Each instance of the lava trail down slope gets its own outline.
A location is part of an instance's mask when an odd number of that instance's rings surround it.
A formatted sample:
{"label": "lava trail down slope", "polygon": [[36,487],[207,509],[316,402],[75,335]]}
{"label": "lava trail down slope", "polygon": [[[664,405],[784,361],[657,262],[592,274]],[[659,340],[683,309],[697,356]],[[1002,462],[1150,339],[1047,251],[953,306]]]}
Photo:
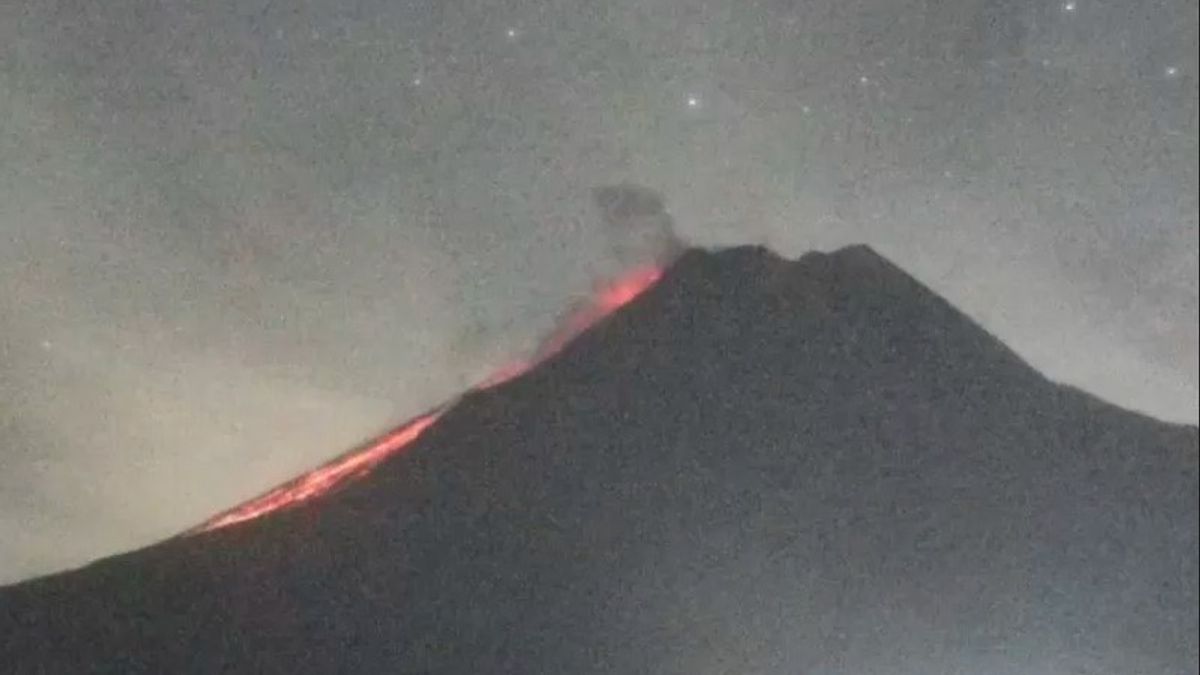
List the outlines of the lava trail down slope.
{"label": "lava trail down slope", "polygon": [[[259,496],[213,517],[185,534],[214,530],[262,516],[269,513],[294,507],[310,499],[326,494],[363,475],[392,455],[402,452],[439,418],[452,402],[415,417],[402,425],[323,465]],[[660,279],[662,270],[656,265],[634,267],[614,282],[604,286],[582,306],[572,308],[563,322],[539,347],[532,359],[506,364],[472,391],[486,390],[508,381],[556,354],[572,339],[612,312],[631,301]]]}
{"label": "lava trail down slope", "polygon": [[948,303],[865,246],[787,261],[757,247],[686,252],[640,295],[582,332],[571,330],[529,368],[520,367],[437,411],[409,441],[330,490],[320,484],[284,509],[268,509],[75,570],[0,589],[0,670],[17,673],[562,673],[930,675],[942,673],[1194,674],[1198,668],[1198,429],[1161,423],[1049,381]]}

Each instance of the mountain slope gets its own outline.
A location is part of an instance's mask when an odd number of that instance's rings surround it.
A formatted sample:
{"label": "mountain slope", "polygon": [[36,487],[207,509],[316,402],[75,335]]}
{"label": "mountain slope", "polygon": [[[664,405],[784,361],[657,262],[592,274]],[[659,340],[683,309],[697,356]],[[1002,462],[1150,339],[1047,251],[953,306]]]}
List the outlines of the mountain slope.
{"label": "mountain slope", "polygon": [[526,374],[459,400],[406,449],[339,491],[291,509],[0,590],[0,660],[20,672],[765,673],[1177,673],[1197,670],[1197,429],[1159,423],[1050,382],[946,302],[864,246],[785,261],[760,248],[688,252],[653,287]]}

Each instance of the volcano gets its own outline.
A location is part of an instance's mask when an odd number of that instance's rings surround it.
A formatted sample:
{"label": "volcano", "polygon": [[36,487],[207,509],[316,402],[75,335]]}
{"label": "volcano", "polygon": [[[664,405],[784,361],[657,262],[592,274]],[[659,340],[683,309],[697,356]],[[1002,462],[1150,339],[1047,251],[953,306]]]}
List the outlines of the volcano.
{"label": "volcano", "polygon": [[858,246],[785,260],[764,249],[691,250],[598,313],[553,340],[533,364],[515,368],[355,453],[283,487],[171,540],[71,571],[0,589],[0,668],[13,673],[575,673],[927,675],[1197,673],[1198,664],[1198,428],[1157,422],[1048,380],[944,300],[867,247]]}

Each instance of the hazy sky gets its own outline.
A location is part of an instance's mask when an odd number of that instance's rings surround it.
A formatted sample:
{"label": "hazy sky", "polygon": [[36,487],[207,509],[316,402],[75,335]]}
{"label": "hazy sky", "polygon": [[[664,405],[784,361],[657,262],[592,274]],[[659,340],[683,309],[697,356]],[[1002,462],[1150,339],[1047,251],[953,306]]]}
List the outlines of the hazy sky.
{"label": "hazy sky", "polygon": [[1169,420],[1197,420],[1197,3],[1193,0],[1022,1],[1018,0],[555,0],[546,2],[351,0],[6,0],[0,14],[0,582],[51,571],[178,532],[451,395],[534,343],[564,307],[617,267],[589,198],[595,185],[631,179],[663,192],[684,235],[697,244],[766,243],[785,255],[865,241],[949,298],[1052,377]]}

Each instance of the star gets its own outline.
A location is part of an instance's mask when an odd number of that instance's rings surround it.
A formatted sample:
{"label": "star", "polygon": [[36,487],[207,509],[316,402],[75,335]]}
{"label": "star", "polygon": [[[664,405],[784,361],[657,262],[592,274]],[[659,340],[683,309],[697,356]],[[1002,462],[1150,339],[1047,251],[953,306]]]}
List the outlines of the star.
{"label": "star", "polygon": [[700,101],[698,97],[694,96],[688,96],[686,103],[689,108],[696,108],[700,106]]}
{"label": "star", "polygon": [[508,28],[506,31],[506,35],[510,40],[518,38],[518,32],[516,28]]}

